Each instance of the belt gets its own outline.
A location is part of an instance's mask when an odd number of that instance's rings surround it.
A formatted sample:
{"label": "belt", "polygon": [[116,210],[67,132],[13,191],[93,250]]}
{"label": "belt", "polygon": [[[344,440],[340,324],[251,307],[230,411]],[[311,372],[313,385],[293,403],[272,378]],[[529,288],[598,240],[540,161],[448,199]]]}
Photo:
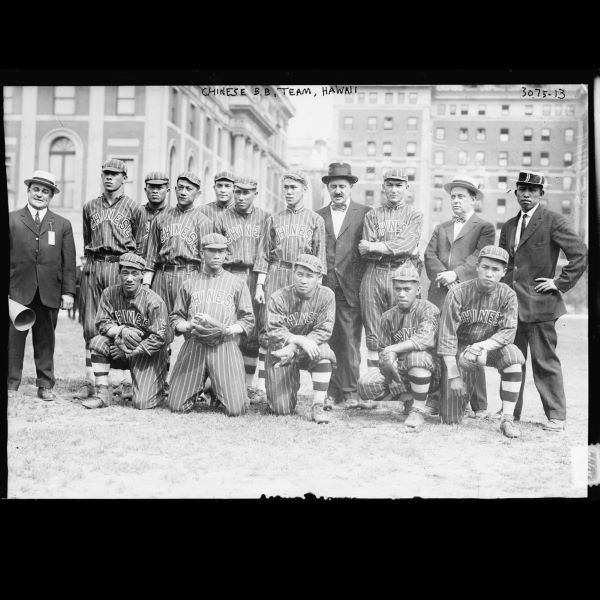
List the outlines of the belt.
{"label": "belt", "polygon": [[253,264],[252,266],[239,264],[226,264],[222,266],[229,271],[234,271],[247,272],[253,269]]}
{"label": "belt", "polygon": [[173,264],[165,264],[163,263],[156,267],[157,270],[169,271],[173,271],[184,270],[188,272],[197,271],[201,269],[200,265],[192,264],[179,265]]}
{"label": "belt", "polygon": [[391,263],[387,262],[389,263],[379,263],[375,264],[375,268],[389,270],[394,270],[396,269],[404,263],[395,264]]}
{"label": "belt", "polygon": [[121,255],[113,254],[91,254],[87,256],[93,260],[93,261],[118,262],[120,258]]}
{"label": "belt", "polygon": [[275,266],[280,266],[285,268],[292,269],[294,265],[294,263],[288,261],[280,260],[276,260],[269,264]]}

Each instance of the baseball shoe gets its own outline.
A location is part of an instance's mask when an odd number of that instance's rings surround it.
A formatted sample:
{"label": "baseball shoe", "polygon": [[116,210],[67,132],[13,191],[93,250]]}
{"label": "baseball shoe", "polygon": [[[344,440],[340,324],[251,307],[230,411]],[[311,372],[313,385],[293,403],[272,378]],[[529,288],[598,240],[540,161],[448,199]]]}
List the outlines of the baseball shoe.
{"label": "baseball shoe", "polygon": [[332,396],[328,395],[325,399],[323,407],[323,410],[327,411],[331,411],[336,403],[336,399]]}
{"label": "baseball shoe", "polygon": [[342,404],[343,408],[348,409],[353,409],[358,407],[359,406],[359,402],[356,398],[352,397],[347,397]]}
{"label": "baseball shoe", "polygon": [[489,417],[489,412],[486,410],[475,410],[470,416],[473,418],[481,420],[481,419],[485,419]]}
{"label": "baseball shoe", "polygon": [[56,396],[53,391],[49,388],[38,387],[37,393],[38,397],[44,400],[45,401],[51,401],[56,400]]}
{"label": "baseball shoe", "polygon": [[311,420],[319,424],[328,423],[330,422],[330,418],[324,410],[324,406],[320,403],[312,404],[311,416]]}
{"label": "baseball shoe", "polygon": [[81,399],[90,398],[94,396],[96,392],[94,385],[88,382],[84,384],[77,390],[73,396],[74,399]]}
{"label": "baseball shoe", "polygon": [[423,425],[424,421],[424,416],[419,410],[415,409],[411,409],[410,413],[406,420],[405,419],[404,425],[409,428],[416,431]]}
{"label": "baseball shoe", "polygon": [[247,389],[247,395],[251,404],[257,404],[262,402],[266,400],[266,391],[261,389],[257,387],[249,386]]}
{"label": "baseball shoe", "polygon": [[108,386],[97,386],[97,393],[89,399],[83,401],[82,404],[85,408],[92,409],[101,408],[110,406],[112,403],[111,397],[109,391]]}
{"label": "baseball shoe", "polygon": [[521,434],[520,430],[516,426],[513,421],[513,419],[508,417],[504,417],[501,422],[500,428],[504,436],[511,438],[519,438]]}
{"label": "baseball shoe", "polygon": [[371,410],[377,408],[377,402],[370,400],[360,399],[357,404],[357,407],[364,410]]}
{"label": "baseball shoe", "polygon": [[549,431],[558,432],[564,431],[565,427],[565,420],[553,419],[549,419],[548,422],[543,425],[543,430]]}

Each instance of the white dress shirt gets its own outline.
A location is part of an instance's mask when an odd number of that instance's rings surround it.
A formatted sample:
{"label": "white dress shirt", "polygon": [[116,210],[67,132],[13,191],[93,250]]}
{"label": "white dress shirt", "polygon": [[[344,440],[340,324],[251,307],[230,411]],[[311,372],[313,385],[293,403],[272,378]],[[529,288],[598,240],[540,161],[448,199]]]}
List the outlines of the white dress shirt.
{"label": "white dress shirt", "polygon": [[334,210],[331,206],[332,202],[330,205],[330,210],[332,218],[334,233],[337,240],[337,238],[343,221],[348,210],[349,199],[346,204],[346,208],[344,211],[340,210]]}
{"label": "white dress shirt", "polygon": [[515,236],[514,249],[516,250],[519,244],[521,233],[521,228],[524,214],[528,215],[527,223],[526,227],[528,226],[535,211],[539,205],[539,202],[529,211],[525,213],[521,211],[519,219],[517,223],[516,235]]}
{"label": "white dress shirt", "polygon": [[453,240],[455,240],[460,232],[461,230],[469,219],[474,213],[474,209],[472,211],[464,215],[465,222],[454,222],[453,227],[454,227],[453,236],[454,234]]}
{"label": "white dress shirt", "polygon": [[34,221],[35,221],[35,216],[39,211],[39,216],[40,222],[42,221],[45,216],[47,212],[47,208],[38,211],[29,204],[27,204],[27,206],[29,210]]}

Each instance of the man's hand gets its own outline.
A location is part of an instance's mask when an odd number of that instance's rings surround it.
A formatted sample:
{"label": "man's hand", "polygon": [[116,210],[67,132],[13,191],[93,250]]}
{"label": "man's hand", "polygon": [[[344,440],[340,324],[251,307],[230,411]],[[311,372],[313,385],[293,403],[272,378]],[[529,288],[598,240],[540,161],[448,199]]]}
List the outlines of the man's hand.
{"label": "man's hand", "polygon": [[130,327],[126,327],[121,331],[120,336],[123,340],[128,348],[132,349],[136,348],[143,339],[141,333],[137,329]]}
{"label": "man's hand", "polygon": [[449,379],[449,387],[452,392],[456,394],[460,397],[465,397],[466,393],[465,385],[463,380],[461,376]]}
{"label": "man's hand", "polygon": [[115,344],[110,346],[110,354],[113,360],[114,359],[123,359],[127,358],[127,354],[126,353],[123,349],[123,347],[120,347]]}
{"label": "man's hand", "polygon": [[299,344],[302,349],[308,356],[310,360],[317,360],[320,356],[320,351],[317,343],[308,337],[304,337],[299,343]]}
{"label": "man's hand", "polygon": [[547,278],[539,277],[541,278],[536,278],[535,282],[541,282],[534,288],[536,292],[541,293],[553,291],[559,291],[553,279],[551,278]]}
{"label": "man's hand", "polygon": [[401,383],[401,379],[398,371],[397,354],[388,346],[381,351],[379,357],[378,366],[381,374],[389,381],[396,381],[397,383]]}
{"label": "man's hand", "polygon": [[63,294],[61,297],[61,302],[60,309],[67,310],[69,310],[73,308],[74,302],[74,297],[69,294]]}
{"label": "man's hand", "polygon": [[257,284],[256,288],[255,297],[255,301],[260,304],[265,304],[265,296],[264,292],[263,285],[259,284]]}
{"label": "man's hand", "polygon": [[457,280],[457,275],[454,271],[448,270],[450,271],[446,271],[439,273],[436,277],[436,282],[437,282],[445,286],[447,286]]}
{"label": "man's hand", "polygon": [[360,240],[358,247],[359,252],[362,256],[363,255],[369,252],[371,247],[371,242],[364,240]]}
{"label": "man's hand", "polygon": [[279,368],[286,365],[290,364],[294,357],[296,353],[297,348],[294,344],[290,344],[280,349],[271,352],[271,356],[281,359],[275,364],[275,368]]}

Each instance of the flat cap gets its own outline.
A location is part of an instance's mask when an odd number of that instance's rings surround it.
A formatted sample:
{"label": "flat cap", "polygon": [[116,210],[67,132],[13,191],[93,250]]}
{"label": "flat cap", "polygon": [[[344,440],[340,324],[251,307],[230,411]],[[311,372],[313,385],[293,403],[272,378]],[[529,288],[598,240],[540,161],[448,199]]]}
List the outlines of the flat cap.
{"label": "flat cap", "polygon": [[394,271],[392,275],[392,280],[405,281],[413,281],[420,282],[420,276],[415,266],[409,261],[407,261]]}
{"label": "flat cap", "polygon": [[228,171],[221,171],[214,176],[214,182],[216,182],[220,180],[228,180],[232,182],[234,182],[236,178],[234,174],[232,172]]}
{"label": "flat cap", "polygon": [[493,245],[489,245],[482,248],[478,256],[481,258],[485,257],[500,261],[508,264],[509,260],[509,256],[506,250],[498,246]]}
{"label": "flat cap", "polygon": [[127,175],[127,169],[126,165],[123,161],[116,159],[111,159],[103,163],[101,170],[104,171],[121,172]]}
{"label": "flat cap", "polygon": [[404,169],[394,168],[396,169],[390,169],[383,174],[383,180],[393,180],[408,181],[408,177]]}
{"label": "flat cap", "polygon": [[216,233],[210,233],[203,237],[201,243],[201,248],[227,248],[229,243],[226,237],[220,234]]}
{"label": "flat cap", "polygon": [[201,181],[199,177],[195,174],[191,172],[184,172],[180,174],[179,174],[177,178],[177,182],[178,180],[183,179],[187,180],[198,187],[199,189],[201,186]]}
{"label": "flat cap", "polygon": [[146,266],[146,262],[144,258],[132,252],[128,252],[121,255],[119,259],[119,264],[122,266],[127,266],[139,269],[140,270],[144,270]]}
{"label": "flat cap", "polygon": [[305,186],[308,186],[308,180],[305,174],[299,171],[288,171],[283,174],[282,180],[287,178],[295,180],[301,183]]}
{"label": "flat cap", "polygon": [[321,260],[316,256],[304,253],[298,256],[295,262],[295,266],[303,266],[309,269],[318,274],[322,274],[323,270],[323,264]]}
{"label": "flat cap", "polygon": [[146,175],[145,179],[145,183],[160,184],[169,183],[169,177],[165,173],[156,171],[157,172],[151,172]]}
{"label": "flat cap", "polygon": [[236,178],[234,182],[234,186],[237,187],[249,190],[258,188],[258,181],[251,177],[241,176]]}

